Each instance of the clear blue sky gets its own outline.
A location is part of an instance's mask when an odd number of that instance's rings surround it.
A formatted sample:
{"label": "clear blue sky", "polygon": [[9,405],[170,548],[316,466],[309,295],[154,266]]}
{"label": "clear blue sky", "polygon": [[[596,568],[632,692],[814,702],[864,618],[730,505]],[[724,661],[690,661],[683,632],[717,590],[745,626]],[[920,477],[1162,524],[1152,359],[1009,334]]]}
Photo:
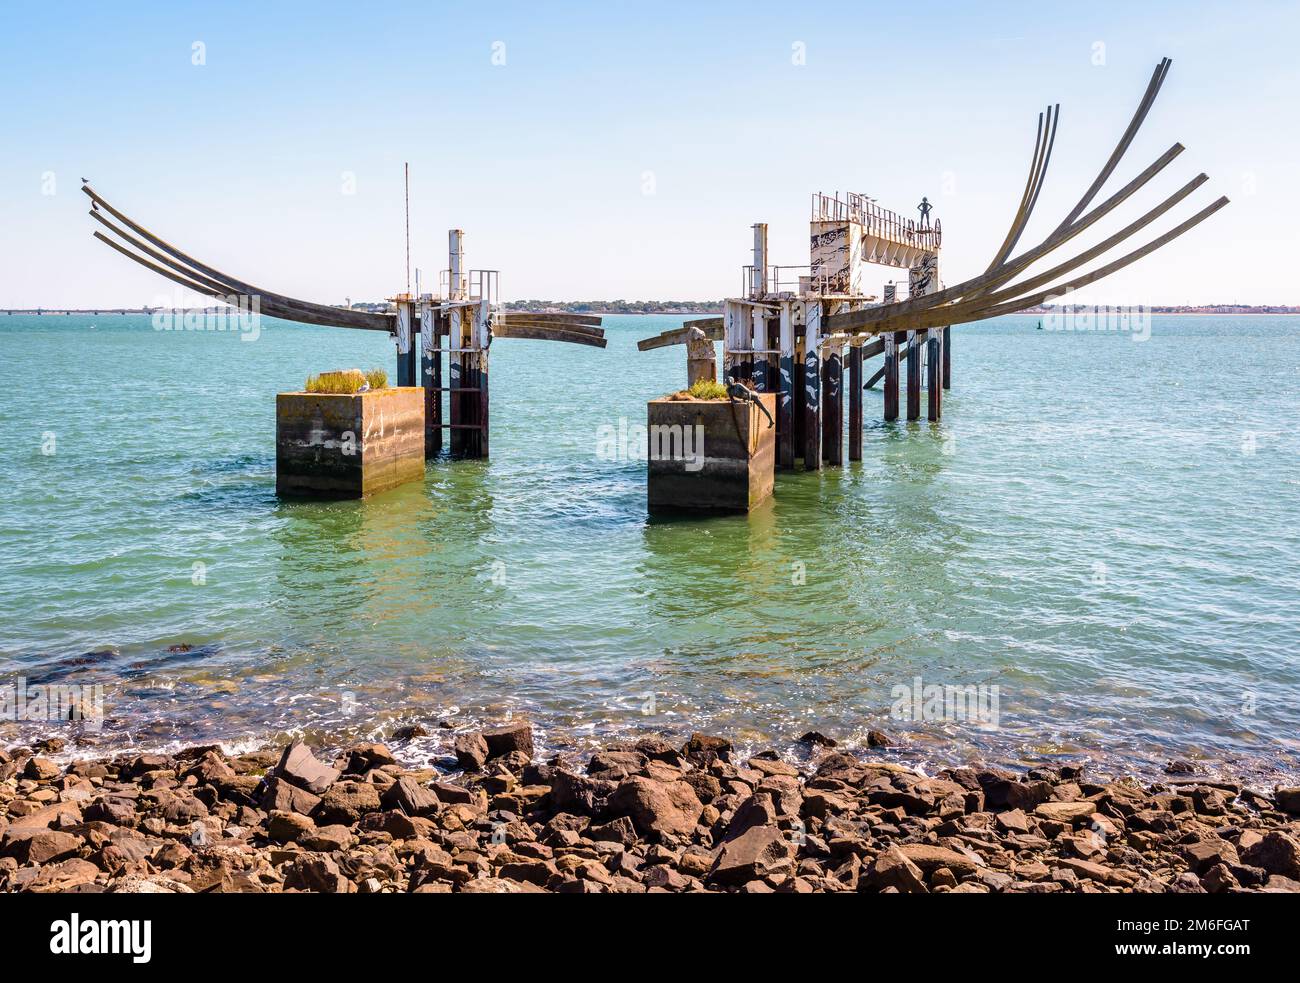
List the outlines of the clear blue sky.
{"label": "clear blue sky", "polygon": [[[1157,183],[1169,192],[1202,169],[1212,176],[1196,207],[1226,193],[1234,203],[1184,239],[1110,280],[1096,299],[1148,303],[1300,303],[1297,261],[1300,5],[1292,3],[1035,3],[525,4],[505,3],[6,3],[0,45],[3,141],[0,157],[0,306],[140,305],[171,288],[92,240],[80,176],[143,224],[215,266],[275,290],[327,302],[382,298],[404,287],[402,163],[411,161],[413,259],[427,272],[446,267],[446,229],[464,227],[470,266],[501,269],[505,298],[716,298],[738,292],[754,221],[770,222],[774,262],[806,264],[809,193],[858,189],[907,214],[928,194],[945,225],[942,277],[950,283],[982,271],[1019,200],[1039,109],[1058,100],[1063,111],[1051,172],[1026,243],[1055,226],[1109,154],[1161,55],[1175,60],[1164,90],[1117,176],[1116,187],[1178,139],[1189,149]],[[1157,201],[1151,188],[1125,221]]]}

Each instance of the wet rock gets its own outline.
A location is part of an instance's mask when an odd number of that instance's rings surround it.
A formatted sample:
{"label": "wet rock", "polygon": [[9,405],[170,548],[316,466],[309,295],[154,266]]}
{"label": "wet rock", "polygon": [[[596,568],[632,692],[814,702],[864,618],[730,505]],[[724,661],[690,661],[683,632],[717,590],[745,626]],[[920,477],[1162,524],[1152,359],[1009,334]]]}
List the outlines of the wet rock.
{"label": "wet rock", "polygon": [[276,775],[291,784],[315,795],[321,795],[338,779],[340,772],[318,760],[302,742],[296,741],[286,748],[275,769]]}
{"label": "wet rock", "polygon": [[413,724],[400,727],[393,732],[392,739],[395,741],[409,741],[421,737],[428,736],[429,732],[426,728],[418,724]]}
{"label": "wet rock", "polygon": [[883,747],[889,747],[892,743],[887,734],[879,730],[872,730],[867,731],[867,745],[872,748]]}
{"label": "wet rock", "polygon": [[396,759],[388,748],[384,744],[370,743],[353,746],[349,751],[346,772],[354,774],[363,774],[373,769],[396,765]]}
{"label": "wet rock", "polygon": [[1194,765],[1190,762],[1183,759],[1176,759],[1167,763],[1164,769],[1164,773],[1172,775],[1189,775],[1194,774],[1196,770]]}
{"label": "wet rock", "polygon": [[480,771],[486,763],[489,755],[488,745],[481,734],[476,732],[458,735],[454,740],[453,749],[459,766],[466,771]]}
{"label": "wet rock", "polygon": [[525,721],[516,721],[484,730],[481,735],[487,746],[489,759],[508,755],[514,752],[519,752],[531,760],[534,750],[531,724]]}
{"label": "wet rock", "polygon": [[1275,790],[1274,799],[1278,809],[1293,815],[1300,815],[1300,787],[1280,787]]}
{"label": "wet rock", "polygon": [[802,735],[797,739],[798,743],[814,746],[818,746],[826,748],[833,748],[838,746],[838,742],[831,738],[817,731],[809,731]]}

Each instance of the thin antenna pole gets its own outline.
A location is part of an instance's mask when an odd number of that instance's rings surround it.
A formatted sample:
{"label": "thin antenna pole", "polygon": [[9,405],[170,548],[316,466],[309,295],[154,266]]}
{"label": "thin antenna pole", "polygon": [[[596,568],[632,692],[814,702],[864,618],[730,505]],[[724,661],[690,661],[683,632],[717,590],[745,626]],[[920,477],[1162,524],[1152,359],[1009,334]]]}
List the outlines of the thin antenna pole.
{"label": "thin antenna pole", "polygon": [[410,242],[409,203],[409,162],[405,162],[404,166],[405,182],[405,229],[406,251],[406,290],[408,297],[411,291]]}

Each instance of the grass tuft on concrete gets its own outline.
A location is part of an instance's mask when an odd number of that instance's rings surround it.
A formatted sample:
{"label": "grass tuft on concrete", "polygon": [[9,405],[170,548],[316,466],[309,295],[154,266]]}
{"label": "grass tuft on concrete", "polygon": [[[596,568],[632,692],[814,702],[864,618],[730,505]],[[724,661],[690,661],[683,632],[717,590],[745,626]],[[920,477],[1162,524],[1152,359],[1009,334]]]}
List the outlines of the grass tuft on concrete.
{"label": "grass tuft on concrete", "polygon": [[326,394],[356,394],[368,386],[370,390],[384,389],[388,386],[387,375],[384,369],[375,368],[363,373],[360,369],[339,370],[325,372],[309,377],[305,385],[305,391],[309,393]]}

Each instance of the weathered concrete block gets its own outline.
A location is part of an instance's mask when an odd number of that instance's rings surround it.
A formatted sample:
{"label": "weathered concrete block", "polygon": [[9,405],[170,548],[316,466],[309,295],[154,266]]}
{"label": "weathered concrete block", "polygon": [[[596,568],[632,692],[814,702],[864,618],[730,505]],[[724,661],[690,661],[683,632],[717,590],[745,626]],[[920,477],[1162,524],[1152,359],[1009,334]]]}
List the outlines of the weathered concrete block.
{"label": "weathered concrete block", "polygon": [[[746,512],[765,499],[773,491],[776,432],[760,409],[747,401],[658,399],[648,402],[648,505],[651,512],[693,511],[710,512]],[[772,418],[776,416],[776,394],[759,395]]]}
{"label": "weathered concrete block", "polygon": [[409,481],[421,480],[425,474],[424,395],[422,387],[396,387],[355,394],[278,393],[277,398],[277,495],[332,498],[359,498],[378,493]]}

